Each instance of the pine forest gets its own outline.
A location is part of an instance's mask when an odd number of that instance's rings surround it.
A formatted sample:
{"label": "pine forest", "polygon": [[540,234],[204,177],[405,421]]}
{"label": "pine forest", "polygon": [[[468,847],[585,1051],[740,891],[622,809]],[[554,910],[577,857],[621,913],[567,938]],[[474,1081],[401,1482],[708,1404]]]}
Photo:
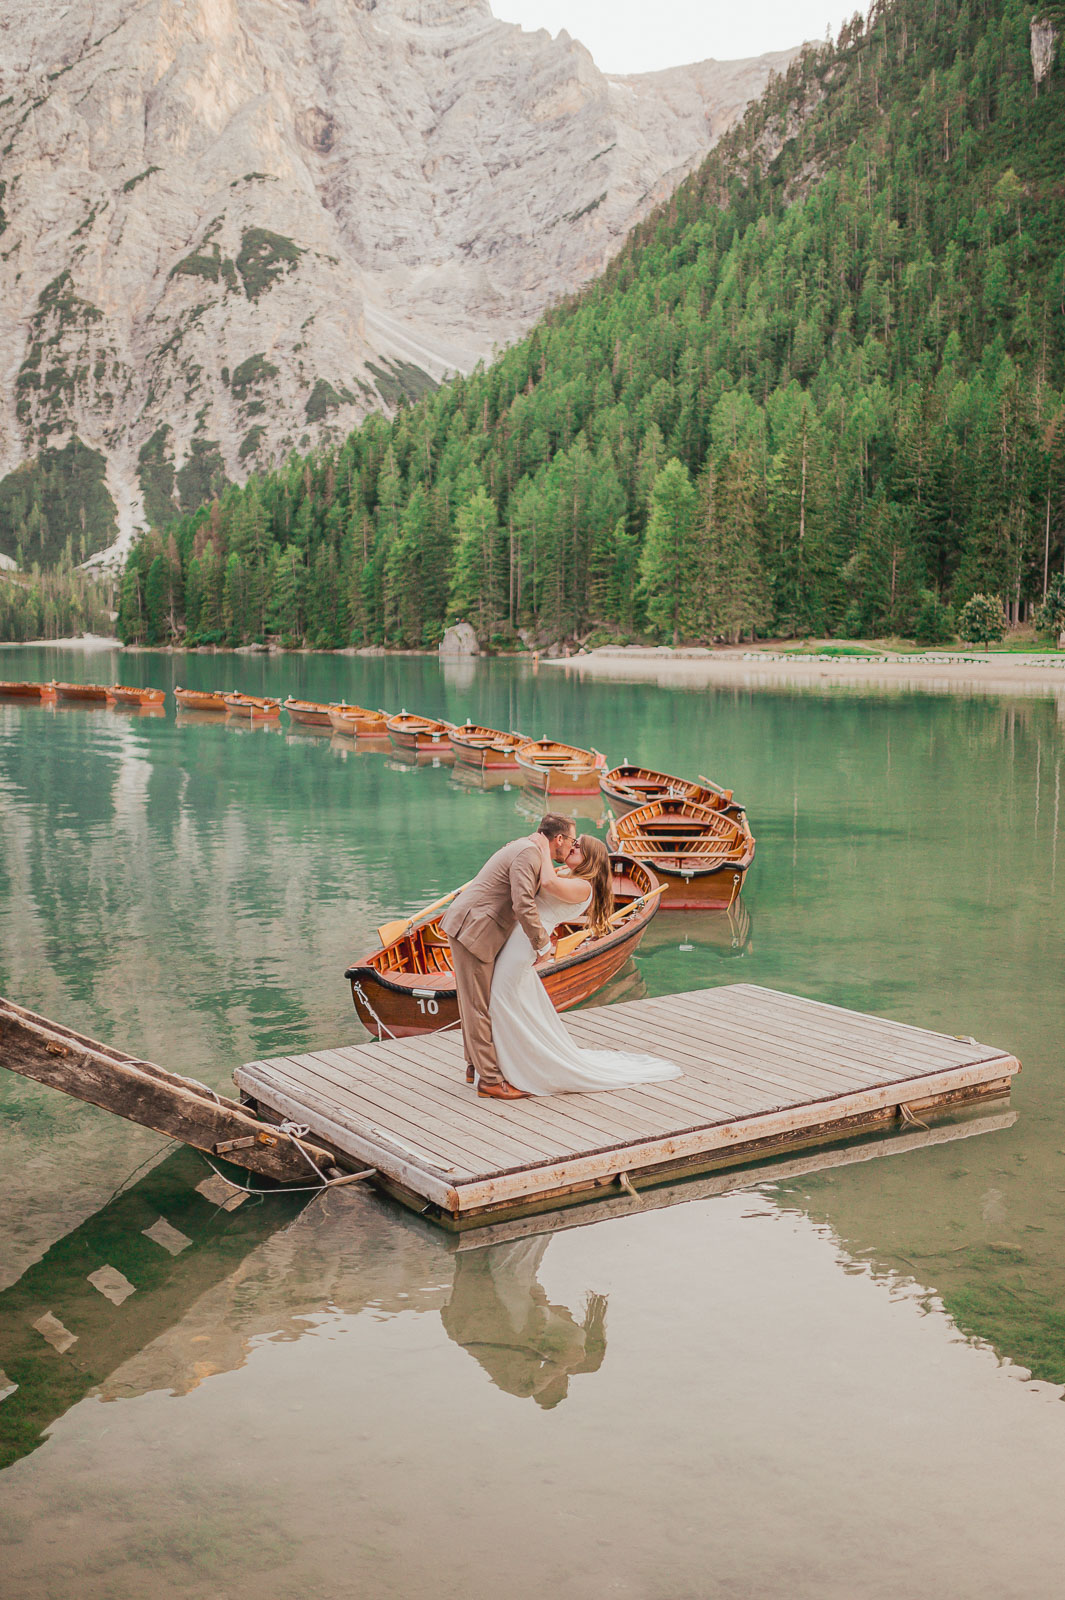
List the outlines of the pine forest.
{"label": "pine forest", "polygon": [[122,582],[118,628],[126,642],[236,644],[273,638],[290,645],[432,648],[449,622],[466,619],[489,649],[561,640],[737,641],[758,635],[946,638],[970,596],[993,595],[1013,622],[1032,615],[1065,565],[1065,106],[1061,49],[1065,6],[1039,8],[1056,33],[1049,67],[1037,78],[1031,46],[1032,6],[1013,0],[892,0],[844,27],[835,43],[807,49],[664,206],[637,229],[606,273],[495,360],[387,417],[375,414],[343,442],[221,491],[184,517],[164,491],[155,497],[157,526],[132,550]]}

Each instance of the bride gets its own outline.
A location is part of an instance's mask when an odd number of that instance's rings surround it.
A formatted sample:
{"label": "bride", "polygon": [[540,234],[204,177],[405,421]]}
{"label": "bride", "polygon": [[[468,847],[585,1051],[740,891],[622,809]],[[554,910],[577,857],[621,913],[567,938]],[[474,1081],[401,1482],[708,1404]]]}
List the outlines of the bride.
{"label": "bride", "polygon": [[[617,1089],[679,1077],[682,1070],[671,1062],[652,1056],[578,1047],[567,1032],[535,970],[533,946],[519,923],[497,956],[491,986],[490,1017],[496,1054],[505,1079],[516,1088],[532,1095]],[[544,856],[537,910],[549,934],[558,923],[587,909],[589,922],[597,933],[604,932],[612,910],[611,865],[605,844],[593,835],[583,834],[576,842],[581,858],[571,862],[570,876],[556,874],[547,838],[536,835]]]}

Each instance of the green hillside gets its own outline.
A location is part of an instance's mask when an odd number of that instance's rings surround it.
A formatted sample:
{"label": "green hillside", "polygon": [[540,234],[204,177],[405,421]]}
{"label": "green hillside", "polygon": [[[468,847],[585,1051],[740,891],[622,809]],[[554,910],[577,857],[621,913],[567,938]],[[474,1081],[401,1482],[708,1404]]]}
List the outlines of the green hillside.
{"label": "green hillside", "polygon": [[[1036,85],[1028,40],[1033,7],[1016,0],[897,0],[844,28],[837,43],[807,51],[657,214],[640,227],[603,278],[555,311],[495,363],[401,410],[393,422],[373,416],[339,448],[297,460],[151,535],[130,557],[119,623],[126,639],[164,640],[186,624],[190,640],[239,642],[269,633],[322,646],[433,644],[448,620],[467,617],[484,640],[506,645],[520,626],[543,638],[652,632],[665,639],[737,638],[748,632],[935,635],[947,606],[986,591],[1021,615],[1065,560],[1065,101],[1060,41],[1045,79]],[[1062,29],[1063,5],[1040,6]]]}
{"label": "green hillside", "polygon": [[110,545],[118,534],[115,504],[106,485],[104,456],[85,446],[75,434],[62,448],[44,448],[34,462],[25,464],[0,480],[0,553],[14,559],[20,567],[28,568],[34,563],[49,567],[65,560],[79,562]]}

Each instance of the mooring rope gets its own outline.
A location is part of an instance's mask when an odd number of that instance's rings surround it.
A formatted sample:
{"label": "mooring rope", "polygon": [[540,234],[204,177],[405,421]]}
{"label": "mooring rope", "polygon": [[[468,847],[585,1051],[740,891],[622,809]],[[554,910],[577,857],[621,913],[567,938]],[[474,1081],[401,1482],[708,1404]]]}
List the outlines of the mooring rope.
{"label": "mooring rope", "polygon": [[290,1121],[284,1121],[278,1125],[279,1131],[288,1135],[307,1160],[324,1185],[337,1181],[327,1178],[313,1159],[302,1141],[311,1131],[309,1125]]}
{"label": "mooring rope", "polygon": [[[398,1037],[380,1017],[359,982],[353,980],[352,987],[354,995],[365,1007],[373,1019],[379,1031],[379,1041],[382,1033],[395,1041]],[[450,1031],[460,1026],[460,1017],[453,1022],[427,1031],[437,1034]]]}
{"label": "mooring rope", "polygon": [[259,1198],[307,1193],[319,1195],[334,1186],[349,1185],[353,1180],[371,1176],[376,1169],[369,1168],[357,1173],[349,1173],[333,1179],[321,1175],[321,1183],[301,1186],[285,1185],[270,1189],[263,1189],[252,1186],[250,1180],[242,1184],[221,1172],[204,1150],[197,1151],[215,1175],[224,1183],[238,1192]]}

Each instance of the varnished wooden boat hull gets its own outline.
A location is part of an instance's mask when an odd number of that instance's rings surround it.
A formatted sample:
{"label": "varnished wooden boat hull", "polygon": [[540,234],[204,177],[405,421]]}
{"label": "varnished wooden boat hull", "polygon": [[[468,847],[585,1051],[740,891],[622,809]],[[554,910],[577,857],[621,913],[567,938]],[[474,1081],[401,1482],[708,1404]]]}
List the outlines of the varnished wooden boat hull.
{"label": "varnished wooden boat hull", "polygon": [[531,740],[519,747],[516,756],[522,783],[530,792],[548,800],[556,796],[598,795],[601,777],[605,768],[605,758],[595,749],[585,750],[545,738]]}
{"label": "varnished wooden boat hull", "polygon": [[658,858],[641,858],[644,865],[650,867],[665,887],[661,899],[662,910],[727,911],[741,893],[747,868],[728,863],[701,872],[688,868],[681,871]]}
{"label": "varnished wooden boat hull", "polygon": [[457,763],[485,773],[498,772],[516,772],[518,768],[516,753],[522,740],[520,736],[481,727],[475,728],[458,727],[451,733],[450,741]]}
{"label": "varnished wooden boat hull", "polygon": [[531,792],[545,797],[598,795],[600,791],[600,766],[577,771],[555,768],[542,768],[519,758],[517,764],[521,773],[521,781]]}
{"label": "varnished wooden boat hull", "polygon": [[350,705],[334,705],[329,708],[330,723],[335,732],[350,738],[388,740],[388,714]]}
{"label": "varnished wooden boat hull", "polygon": [[427,719],[413,719],[405,724],[398,719],[389,719],[387,725],[388,737],[396,750],[419,755],[427,754],[434,755],[451,754],[450,735],[452,730],[448,724],[441,722],[433,722]]}
{"label": "varnished wooden boat hull", "polygon": [[478,772],[491,773],[517,773],[519,766],[511,753],[494,749],[477,750],[462,746],[452,736],[451,743],[456,761]]}
{"label": "varnished wooden boat hull", "polygon": [[108,692],[108,700],[111,704],[124,707],[137,708],[162,707],[165,699],[165,691],[154,688],[134,688],[122,685],[112,685]]}
{"label": "varnished wooden boat hull", "polygon": [[332,724],[329,706],[315,703],[302,702],[286,699],[283,703],[283,708],[294,723],[332,730]]}
{"label": "varnished wooden boat hull", "polygon": [[[446,937],[435,922],[427,926],[431,941],[448,970],[414,973],[379,971],[370,957],[346,970],[356,1011],[367,1030],[378,1037],[408,1037],[446,1028],[459,1022],[458,1003]],[[657,897],[608,937],[590,941],[560,961],[548,956],[536,963],[536,970],[558,1012],[582,1004],[603,989],[628,962],[656,914],[661,897]],[[645,870],[628,876],[632,864],[618,863],[620,872],[626,875],[631,895],[657,886],[653,874]]]}
{"label": "varnished wooden boat hull", "polygon": [[5,681],[0,681],[0,697],[29,699],[41,701],[50,701],[56,699],[56,692],[53,684]]}
{"label": "varnished wooden boat hull", "polygon": [[61,683],[57,682],[53,686],[57,699],[73,702],[81,702],[106,704],[108,696],[108,689],[105,685]]}
{"label": "varnished wooden boat hull", "polygon": [[225,696],[225,705],[228,714],[235,717],[247,718],[254,721],[280,719],[281,701],[267,697],[257,697],[234,694]]}
{"label": "varnished wooden boat hull", "polygon": [[619,817],[652,801],[674,797],[684,798],[706,807],[733,816],[740,814],[745,808],[735,801],[731,791],[713,789],[702,784],[664,773],[622,765],[602,775],[600,791]]}
{"label": "varnished wooden boat hull", "polygon": [[189,690],[176,687],[174,691],[176,701],[179,707],[185,710],[219,714],[226,714],[227,708],[223,692]]}
{"label": "varnished wooden boat hull", "polygon": [[755,841],[743,813],[733,818],[685,799],[673,797],[635,809],[612,824],[607,837],[608,849],[650,868],[664,885],[663,909],[688,910],[727,910],[739,896],[748,869],[754,857]]}

